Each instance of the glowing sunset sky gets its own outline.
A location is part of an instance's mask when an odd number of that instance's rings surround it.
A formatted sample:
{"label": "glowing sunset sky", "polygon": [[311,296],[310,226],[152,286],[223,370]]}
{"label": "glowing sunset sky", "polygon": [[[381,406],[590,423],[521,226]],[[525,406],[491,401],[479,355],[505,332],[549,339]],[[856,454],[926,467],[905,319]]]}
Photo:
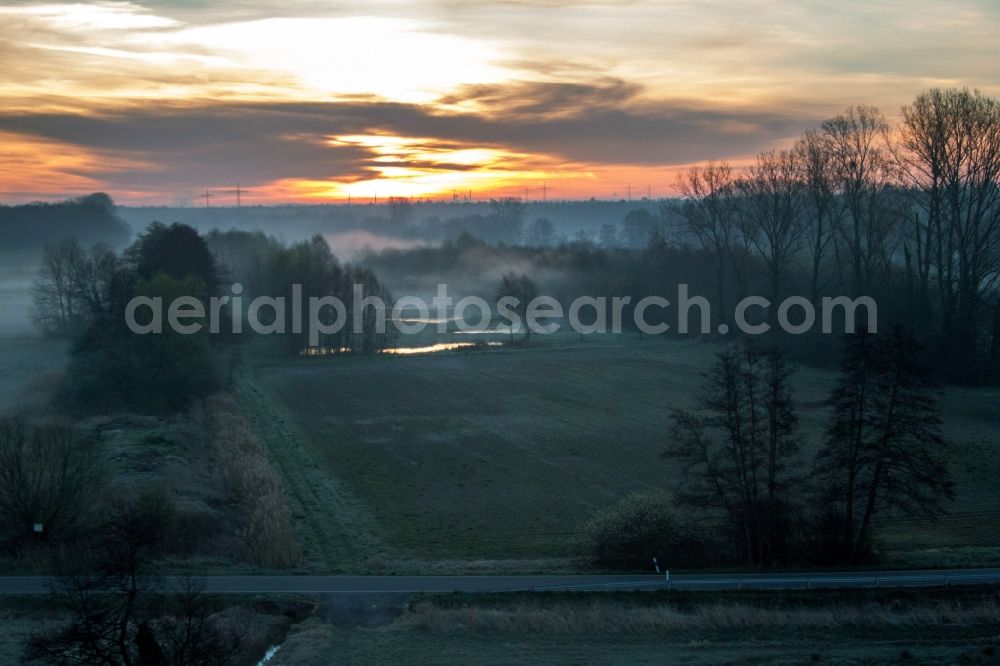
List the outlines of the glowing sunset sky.
{"label": "glowing sunset sky", "polygon": [[0,200],[54,199],[103,189],[124,204],[193,202],[208,188],[223,205],[236,183],[251,190],[246,202],[316,201],[395,196],[450,196],[453,190],[484,196],[525,191],[539,198],[543,182],[557,198],[622,195],[630,183],[635,193],[667,194],[678,167],[709,159],[741,160],[766,147],[784,143],[852,103],[875,104],[891,117],[918,92],[930,87],[975,86],[992,95],[1000,93],[1000,4],[994,1],[943,3],[918,0],[870,3],[716,0],[646,2],[500,1],[281,2],[178,0],[168,2],[19,3],[0,5]]}

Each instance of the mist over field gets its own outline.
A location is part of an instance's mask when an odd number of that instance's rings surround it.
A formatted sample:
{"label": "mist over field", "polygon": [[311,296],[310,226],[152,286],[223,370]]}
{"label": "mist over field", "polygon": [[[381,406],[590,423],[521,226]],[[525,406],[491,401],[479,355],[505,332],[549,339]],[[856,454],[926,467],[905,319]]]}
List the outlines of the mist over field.
{"label": "mist over field", "polygon": [[990,0],[854,3],[704,0],[367,0],[363,3],[164,0],[0,0],[0,666],[328,666],[332,664],[998,664],[1000,638],[1000,3]]}
{"label": "mist over field", "polygon": [[11,270],[0,272],[0,337],[20,335],[37,335],[38,331],[31,319],[31,300],[30,287],[35,274],[30,268]]}

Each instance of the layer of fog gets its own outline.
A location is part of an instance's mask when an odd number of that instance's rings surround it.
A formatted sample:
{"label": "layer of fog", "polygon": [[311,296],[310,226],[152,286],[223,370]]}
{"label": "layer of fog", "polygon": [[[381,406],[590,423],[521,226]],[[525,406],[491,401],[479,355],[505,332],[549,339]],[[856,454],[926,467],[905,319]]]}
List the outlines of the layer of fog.
{"label": "layer of fog", "polygon": [[[293,205],[226,207],[139,207],[117,206],[117,213],[138,234],[153,222],[188,224],[204,233],[214,229],[259,230],[284,242],[296,242],[315,235],[370,234],[369,239],[360,236],[350,242],[370,243],[370,249],[382,249],[386,243],[420,242],[437,243],[458,236],[457,229],[464,228],[477,237],[489,239],[491,207],[489,201],[463,202],[414,202],[400,206],[389,203],[369,204]],[[656,215],[662,201],[642,199],[610,201],[530,201],[525,204],[524,221],[526,227],[539,218],[550,219],[557,234],[571,240],[579,231],[595,237],[604,224],[618,225],[631,210],[643,209]]]}
{"label": "layer of fog", "polygon": [[37,335],[38,332],[32,320],[32,310],[31,287],[36,269],[33,262],[19,266],[0,269],[0,337],[23,336]]}

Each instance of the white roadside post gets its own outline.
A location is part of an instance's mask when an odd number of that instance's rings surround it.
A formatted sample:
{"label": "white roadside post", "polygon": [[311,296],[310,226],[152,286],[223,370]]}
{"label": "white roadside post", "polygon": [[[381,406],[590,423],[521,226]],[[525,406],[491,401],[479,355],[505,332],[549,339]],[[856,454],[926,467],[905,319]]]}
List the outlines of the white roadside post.
{"label": "white roadside post", "polygon": [[670,573],[669,569],[665,569],[665,577],[666,587],[668,591],[672,588],[671,587]]}

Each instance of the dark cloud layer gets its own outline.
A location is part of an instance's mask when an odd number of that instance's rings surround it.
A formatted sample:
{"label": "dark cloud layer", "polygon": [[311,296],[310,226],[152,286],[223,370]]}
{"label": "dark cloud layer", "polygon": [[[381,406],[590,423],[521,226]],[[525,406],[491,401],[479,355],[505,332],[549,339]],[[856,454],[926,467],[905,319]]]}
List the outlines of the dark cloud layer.
{"label": "dark cloud layer", "polygon": [[[815,121],[776,109],[727,108],[684,101],[643,101],[640,87],[617,80],[603,80],[590,85],[529,83],[465,87],[441,102],[450,105],[473,105],[474,112],[443,112],[433,107],[366,100],[298,103],[277,102],[145,104],[92,113],[0,113],[0,130],[45,138],[148,163],[151,168],[95,174],[115,185],[150,190],[197,187],[218,182],[268,182],[280,179],[359,179],[376,154],[364,146],[331,142],[331,137],[376,132],[408,137],[427,137],[429,149],[453,149],[458,146],[492,147],[579,164],[673,165],[750,153],[797,134]],[[433,164],[436,169],[469,169],[465,164]]]}

